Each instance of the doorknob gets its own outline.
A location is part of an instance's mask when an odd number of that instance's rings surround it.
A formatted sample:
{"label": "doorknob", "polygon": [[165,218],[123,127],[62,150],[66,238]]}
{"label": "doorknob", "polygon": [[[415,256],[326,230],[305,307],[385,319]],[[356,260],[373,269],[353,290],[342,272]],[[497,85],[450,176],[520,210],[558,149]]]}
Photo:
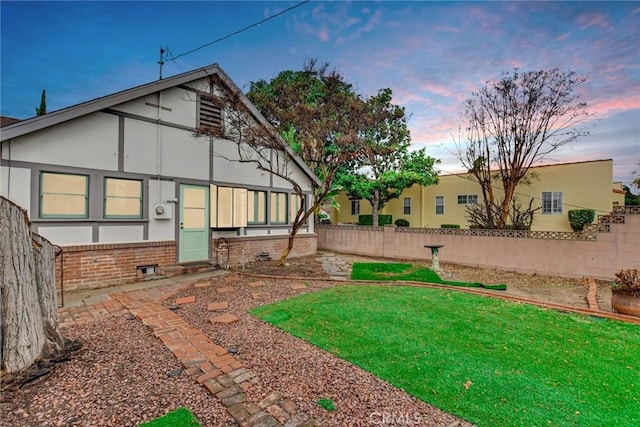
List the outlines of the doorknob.
{"label": "doorknob", "polygon": [[184,228],[183,223],[182,221],[180,224],[180,229],[183,229]]}

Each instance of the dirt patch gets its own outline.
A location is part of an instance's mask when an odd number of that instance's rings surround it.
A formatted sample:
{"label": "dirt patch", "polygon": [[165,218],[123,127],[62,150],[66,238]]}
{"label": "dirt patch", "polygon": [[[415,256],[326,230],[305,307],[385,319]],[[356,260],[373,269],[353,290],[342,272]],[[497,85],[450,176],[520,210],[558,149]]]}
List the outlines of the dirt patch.
{"label": "dirt patch", "polygon": [[[441,266],[445,273],[442,278],[446,280],[476,282],[487,284],[507,284],[507,291],[494,291],[492,292],[527,298],[537,301],[561,304],[584,308],[589,308],[586,297],[588,290],[586,279],[578,278],[570,278],[537,274],[528,274],[502,270],[472,267],[442,262]],[[258,274],[284,277],[289,276],[315,278],[326,278],[330,276],[326,269],[326,263],[333,263],[333,267],[340,267],[345,272],[344,277],[349,279],[352,262],[407,262],[416,263],[425,267],[430,267],[430,262],[422,262],[414,260],[392,260],[344,254],[336,254],[320,252],[315,255],[287,259],[285,265],[279,265],[277,260],[253,262],[238,270],[250,274]],[[611,294],[608,283],[601,281],[597,281],[598,288],[597,299],[601,310],[611,311]]]}

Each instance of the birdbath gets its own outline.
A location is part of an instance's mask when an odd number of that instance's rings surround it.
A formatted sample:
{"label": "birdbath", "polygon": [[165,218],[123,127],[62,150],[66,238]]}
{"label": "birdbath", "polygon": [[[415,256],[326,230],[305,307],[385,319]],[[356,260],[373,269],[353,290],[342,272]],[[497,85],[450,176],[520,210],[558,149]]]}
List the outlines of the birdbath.
{"label": "birdbath", "polygon": [[437,271],[441,271],[439,263],[438,255],[439,253],[439,248],[443,247],[445,245],[424,245],[425,248],[427,248],[431,249],[432,261],[432,270]]}

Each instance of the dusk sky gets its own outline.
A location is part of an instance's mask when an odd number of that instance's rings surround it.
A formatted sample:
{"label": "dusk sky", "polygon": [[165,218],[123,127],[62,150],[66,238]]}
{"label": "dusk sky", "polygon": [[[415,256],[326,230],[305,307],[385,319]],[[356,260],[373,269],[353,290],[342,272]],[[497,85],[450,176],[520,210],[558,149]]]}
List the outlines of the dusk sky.
{"label": "dusk sky", "polygon": [[[441,173],[461,172],[461,164],[451,152],[456,149],[453,142],[462,123],[459,114],[463,101],[481,84],[517,67],[523,71],[557,67],[590,77],[578,92],[595,116],[585,127],[591,134],[551,154],[546,163],[565,162],[614,158],[614,180],[630,184],[640,161],[640,2],[490,2],[320,1],[312,0],[256,27],[165,64],[163,74],[167,77],[216,62],[245,91],[251,81],[274,78],[282,69],[300,70],[307,58],[316,58],[342,73],[364,96],[374,95],[379,88],[392,88],[395,103],[407,108],[413,146],[426,146],[430,156],[442,159]],[[16,2],[3,0],[0,4],[1,20],[1,115],[23,119],[34,116],[42,90],[46,88],[48,112],[158,79],[159,46],[165,46],[174,57],[262,20],[299,3],[295,1],[205,2]]]}

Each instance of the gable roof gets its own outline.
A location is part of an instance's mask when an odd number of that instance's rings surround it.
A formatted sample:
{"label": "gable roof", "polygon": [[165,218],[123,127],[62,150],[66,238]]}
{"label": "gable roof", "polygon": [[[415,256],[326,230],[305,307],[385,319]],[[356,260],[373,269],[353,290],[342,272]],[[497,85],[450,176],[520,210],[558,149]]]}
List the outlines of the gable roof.
{"label": "gable roof", "polygon": [[18,122],[22,120],[14,118],[4,116],[0,116],[0,127],[4,127]]}
{"label": "gable roof", "polygon": [[[238,94],[241,101],[251,114],[263,125],[272,128],[268,122],[223,70],[216,63],[198,69],[128,89],[48,113],[42,116],[38,116],[3,127],[0,133],[0,141],[6,141],[102,110],[167,89],[207,77],[216,76],[226,85],[228,89]],[[303,171],[316,185],[320,184],[319,179],[304,162],[279,135],[274,132],[283,148]]]}

